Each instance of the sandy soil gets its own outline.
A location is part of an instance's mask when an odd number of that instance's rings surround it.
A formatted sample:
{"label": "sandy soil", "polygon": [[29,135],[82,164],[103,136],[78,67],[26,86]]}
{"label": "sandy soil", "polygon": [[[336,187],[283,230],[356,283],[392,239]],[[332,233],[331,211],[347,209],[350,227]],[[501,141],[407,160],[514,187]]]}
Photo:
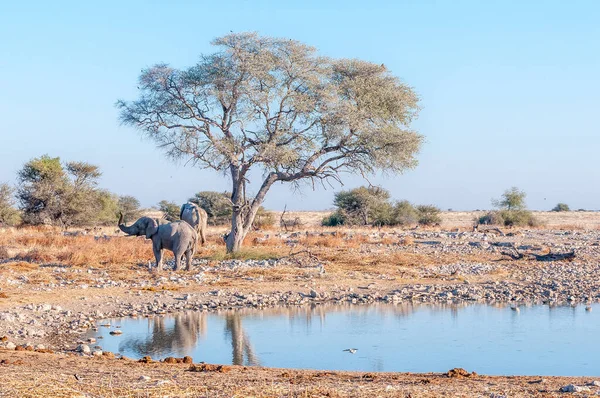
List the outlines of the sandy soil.
{"label": "sandy soil", "polygon": [[[7,351],[0,350],[0,397],[173,397],[177,396],[194,397],[363,397],[371,396],[394,397],[551,397],[565,396],[559,390],[564,386],[572,383],[583,386],[593,380],[589,378],[543,377],[494,377],[477,375],[453,377],[441,374],[372,373],[348,372],[306,371],[283,369],[253,368],[237,366],[207,367],[205,371],[190,371],[190,365],[154,363],[140,363],[135,361],[100,358],[84,358],[73,355]],[[584,396],[598,391],[598,387],[590,386],[586,393],[574,393],[569,396]]]}

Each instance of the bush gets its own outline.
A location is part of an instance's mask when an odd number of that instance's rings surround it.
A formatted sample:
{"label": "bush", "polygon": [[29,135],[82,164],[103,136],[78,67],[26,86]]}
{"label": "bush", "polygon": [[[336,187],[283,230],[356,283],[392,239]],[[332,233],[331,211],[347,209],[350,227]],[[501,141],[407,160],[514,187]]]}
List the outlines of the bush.
{"label": "bush", "polygon": [[339,210],[338,210],[328,216],[324,217],[321,222],[321,225],[324,226],[332,227],[344,225],[344,218],[342,214]]}
{"label": "bush", "polygon": [[440,210],[438,207],[431,205],[420,205],[416,207],[418,218],[418,223],[422,225],[432,225],[441,223]]}
{"label": "bush", "polygon": [[564,203],[559,203],[551,210],[554,212],[566,212],[570,211],[570,209],[568,205]]}
{"label": "bush", "polygon": [[124,195],[126,196],[120,196],[118,200],[118,210],[122,213],[124,218],[124,222],[127,223],[137,220],[141,215],[140,203],[138,199],[132,196]]}
{"label": "bush", "polygon": [[179,220],[180,216],[180,206],[173,202],[165,200],[161,200],[158,204],[159,210],[164,213],[165,218],[170,221],[174,221]]}
{"label": "bush", "polygon": [[394,206],[393,213],[393,225],[403,225],[401,226],[416,224],[419,220],[419,214],[417,210],[410,202],[405,200],[397,202]]}
{"label": "bush", "polygon": [[21,222],[21,218],[18,210],[14,207],[15,201],[13,196],[14,192],[13,188],[7,184],[3,183],[4,184],[0,184],[0,226],[4,225],[13,226]]}
{"label": "bush", "polygon": [[538,219],[534,216],[532,212],[527,210],[500,210],[487,213],[487,214],[479,218],[478,223],[488,225],[498,225],[510,227],[511,226],[517,226],[526,227],[524,226],[535,227],[541,225]]}
{"label": "bush", "polygon": [[335,194],[334,204],[344,217],[344,225],[385,225],[389,223],[392,213],[392,209],[388,201],[390,197],[388,190],[378,187],[361,187],[346,191],[342,191]]}
{"label": "bush", "polygon": [[501,215],[499,211],[492,211],[478,218],[477,221],[478,224],[487,225],[504,225],[504,220]]}

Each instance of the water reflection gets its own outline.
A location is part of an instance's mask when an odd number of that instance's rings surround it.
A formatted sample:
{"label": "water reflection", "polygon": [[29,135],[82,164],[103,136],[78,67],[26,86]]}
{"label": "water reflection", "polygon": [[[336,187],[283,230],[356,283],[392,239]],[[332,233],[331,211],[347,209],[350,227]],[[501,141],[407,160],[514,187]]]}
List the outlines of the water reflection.
{"label": "water reflection", "polygon": [[162,317],[156,317],[148,318],[148,331],[147,338],[141,340],[137,338],[133,338],[126,337],[122,345],[122,350],[134,352],[140,356],[150,355],[157,357],[163,357],[172,353],[182,356],[191,349],[197,345],[198,338],[206,335],[207,331],[207,318],[205,313],[194,312],[178,314],[168,318]]}
{"label": "water reflection", "polygon": [[[108,328],[100,328],[99,332],[104,338],[101,342],[103,349],[122,352],[126,356],[139,357],[150,355],[155,359],[173,356],[191,355],[196,362],[231,363],[238,365],[374,371],[445,371],[452,367],[464,367],[490,374],[562,374],[583,375],[593,373],[588,364],[600,355],[600,350],[580,343],[595,340],[594,330],[600,327],[600,320],[582,306],[573,308],[523,305],[520,312],[512,311],[509,305],[469,305],[465,304],[419,305],[410,303],[390,304],[380,303],[366,306],[342,304],[271,308],[262,310],[243,309],[210,313],[192,312],[161,317],[113,320],[116,324],[120,323],[124,334],[118,337],[110,336]],[[357,354],[350,354],[343,349],[358,348]],[[567,363],[561,360],[565,355],[575,359]]]}
{"label": "water reflection", "polygon": [[[232,352],[232,363],[236,365],[252,365],[250,366],[260,365],[260,362],[254,351],[247,335],[244,331],[242,324],[242,315],[238,312],[233,312],[225,315],[225,336],[229,336],[231,338]],[[243,361],[245,357],[247,361]]]}

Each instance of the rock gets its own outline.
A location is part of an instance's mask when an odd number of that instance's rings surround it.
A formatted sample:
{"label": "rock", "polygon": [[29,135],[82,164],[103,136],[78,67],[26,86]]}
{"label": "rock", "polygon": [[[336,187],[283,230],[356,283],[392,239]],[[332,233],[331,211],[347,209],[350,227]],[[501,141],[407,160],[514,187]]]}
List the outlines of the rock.
{"label": "rock", "polygon": [[9,350],[15,350],[17,345],[12,342],[8,342],[7,344],[6,342],[5,348]]}
{"label": "rock", "polygon": [[35,350],[44,350],[47,348],[42,344],[38,344],[35,346]]}
{"label": "rock", "polygon": [[143,376],[145,375],[141,376],[140,376],[138,380],[141,381],[146,381],[146,382],[151,380],[152,379],[148,376]]}
{"label": "rock", "polygon": [[112,335],[120,335],[124,333],[120,330],[118,329],[116,330],[110,331],[109,334]]}
{"label": "rock", "polygon": [[592,381],[586,384],[589,386],[591,386],[600,387],[600,381],[595,380],[593,381]]}
{"label": "rock", "polygon": [[311,289],[310,292],[310,297],[313,298],[317,298],[318,296],[318,292],[317,292],[313,289]]}
{"label": "rock", "polygon": [[183,363],[186,364],[192,364],[193,362],[193,361],[192,357],[188,356],[184,356],[183,359]]}
{"label": "rock", "polygon": [[563,392],[581,392],[590,391],[590,389],[588,387],[578,386],[571,384],[570,384],[560,388],[560,391]]}
{"label": "rock", "polygon": [[84,354],[90,354],[91,352],[91,350],[89,346],[85,344],[80,344],[76,349],[77,352],[80,352]]}

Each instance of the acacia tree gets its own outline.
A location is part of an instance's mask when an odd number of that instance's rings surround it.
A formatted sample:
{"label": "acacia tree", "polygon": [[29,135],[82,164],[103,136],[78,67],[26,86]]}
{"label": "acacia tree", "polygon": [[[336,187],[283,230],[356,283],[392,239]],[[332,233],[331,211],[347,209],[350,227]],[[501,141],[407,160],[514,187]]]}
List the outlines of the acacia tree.
{"label": "acacia tree", "polygon": [[[211,42],[221,50],[209,55],[203,55],[197,64],[183,71],[162,64],[143,70],[139,80],[139,98],[134,101],[117,101],[121,123],[135,127],[162,147],[171,158],[184,158],[201,167],[228,173],[232,181],[231,203],[232,207],[231,232],[225,237],[228,253],[239,250],[259,208],[271,186],[277,182],[298,183],[305,179],[312,183],[338,181],[344,172],[366,175],[378,170],[397,173],[416,165],[415,157],[423,138],[409,127],[418,110],[418,98],[414,91],[389,72],[385,66],[354,59],[332,59],[318,56],[315,49],[293,40],[262,37],[254,33],[228,34]],[[254,169],[262,170],[264,178],[255,196],[245,196],[249,172]]]}

